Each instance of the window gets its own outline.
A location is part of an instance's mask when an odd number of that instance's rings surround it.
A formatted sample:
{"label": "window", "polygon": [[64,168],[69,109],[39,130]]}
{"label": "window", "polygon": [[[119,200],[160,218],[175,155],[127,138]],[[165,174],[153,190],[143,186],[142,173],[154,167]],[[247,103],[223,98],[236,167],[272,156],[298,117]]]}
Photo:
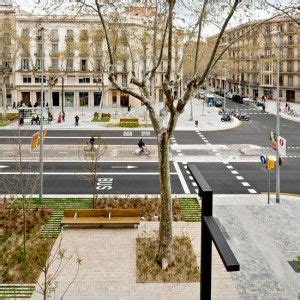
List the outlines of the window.
{"label": "window", "polygon": [[38,70],[42,70],[42,59],[36,59],[36,67]]}
{"label": "window", "polygon": [[23,76],[23,83],[31,83],[31,76]]}
{"label": "window", "polygon": [[66,67],[67,71],[72,71],[73,69],[73,59],[67,59],[66,63]]}
{"label": "window", "polygon": [[42,55],[42,45],[43,44],[39,43],[37,45],[37,55],[40,56]]}
{"label": "window", "polygon": [[88,41],[88,31],[86,30],[81,30],[80,35],[80,40],[83,41]]}
{"label": "window", "polygon": [[266,71],[270,71],[270,64],[271,63],[267,62],[266,61],[264,70]]}
{"label": "window", "polygon": [[294,58],[294,49],[292,48],[288,48],[287,51],[287,58]]}
{"label": "window", "polygon": [[268,74],[266,75],[264,75],[264,84],[266,85],[270,85],[271,80],[270,79],[270,75]]}
{"label": "window", "polygon": [[21,61],[21,70],[28,70],[29,68],[29,62],[28,58],[22,58]]}
{"label": "window", "polygon": [[87,71],[87,60],[86,59],[82,59],[81,62],[81,71]]}
{"label": "window", "polygon": [[79,83],[90,83],[90,78],[88,77],[80,77],[79,79]]}
{"label": "window", "polygon": [[73,32],[73,30],[72,29],[68,29],[67,32],[67,38],[73,38],[74,37]]}
{"label": "window", "polygon": [[115,105],[117,104],[117,96],[116,92],[112,92],[112,104]]}
{"label": "window", "polygon": [[282,75],[279,75],[279,85],[282,86],[284,85],[284,79]]}
{"label": "window", "polygon": [[55,53],[56,53],[60,50],[58,50],[59,48],[58,47],[58,43],[52,43],[52,54]]}
{"label": "window", "polygon": [[280,62],[279,65],[279,72],[283,72],[283,62]]}
{"label": "window", "polygon": [[286,90],[286,101],[291,102],[295,102],[295,91],[293,90]]}
{"label": "window", "polygon": [[11,37],[9,33],[4,33],[3,36],[3,40],[4,44],[10,44],[11,40]]}
{"label": "window", "polygon": [[96,63],[96,71],[100,72],[102,69],[102,65],[101,60],[97,60]]}
{"label": "window", "polygon": [[294,66],[293,61],[287,61],[287,72],[293,72],[294,70]]}
{"label": "window", "polygon": [[288,86],[292,87],[293,85],[293,76],[289,75],[291,76],[288,76]]}
{"label": "window", "polygon": [[293,40],[293,36],[291,35],[289,35],[288,38],[288,43],[289,45],[293,45],[294,44]]}
{"label": "window", "polygon": [[[41,83],[42,79],[41,81],[41,76],[36,76],[35,79],[35,83]],[[46,83],[46,77],[44,76],[43,82]]]}
{"label": "window", "polygon": [[265,32],[266,34],[270,34],[271,30],[270,26],[266,26],[265,28]]}
{"label": "window", "polygon": [[122,62],[122,68],[123,72],[127,72],[127,62],[128,61],[124,60]]}
{"label": "window", "polygon": [[52,59],[51,62],[51,67],[54,69],[58,69],[58,59]]}
{"label": "window", "polygon": [[23,28],[22,31],[22,36],[24,37],[28,37],[29,35],[29,29],[27,28]]}
{"label": "window", "polygon": [[54,83],[52,84],[57,84],[58,80],[58,77],[52,77],[54,76],[50,77],[49,78],[49,82]]}
{"label": "window", "polygon": [[122,75],[122,85],[123,87],[127,87],[127,75]]}
{"label": "window", "polygon": [[99,77],[95,78],[93,78],[93,83],[95,83],[100,84],[102,81],[103,80]]}
{"label": "window", "polygon": [[57,29],[53,29],[52,31],[51,29],[51,35],[50,36],[52,41],[58,41],[59,40],[58,31]]}
{"label": "window", "polygon": [[88,106],[89,93],[87,92],[79,92],[80,106]]}
{"label": "window", "polygon": [[278,30],[281,34],[282,33],[284,32],[283,27],[283,26],[284,25],[280,24],[278,26]]}
{"label": "window", "polygon": [[270,57],[272,53],[271,54],[271,49],[269,48],[265,48],[265,55],[266,57]]}

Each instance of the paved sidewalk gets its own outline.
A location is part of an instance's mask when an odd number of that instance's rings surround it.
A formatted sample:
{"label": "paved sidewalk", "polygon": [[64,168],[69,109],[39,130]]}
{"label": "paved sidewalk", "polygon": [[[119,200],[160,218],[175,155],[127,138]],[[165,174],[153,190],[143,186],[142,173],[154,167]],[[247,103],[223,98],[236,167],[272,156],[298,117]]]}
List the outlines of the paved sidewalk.
{"label": "paved sidewalk", "polygon": [[[126,299],[130,300],[139,299],[151,299],[188,300],[199,299],[200,295],[200,283],[136,283],[136,237],[142,234],[152,232],[158,229],[158,222],[142,222],[138,229],[67,229],[63,231],[62,248],[67,250],[66,254],[76,256],[77,251],[82,261],[78,276],[76,280],[64,297],[67,299],[90,299],[105,300]],[[213,278],[212,282],[213,294],[213,299],[226,299],[231,300],[238,299],[237,291],[230,276],[226,271],[214,248],[213,257]],[[174,235],[186,234],[190,236],[194,250],[198,258],[199,265],[200,237],[200,223],[173,222]],[[58,276],[57,281],[57,288],[55,292],[56,297],[58,299],[74,276],[76,265],[73,259]],[[36,292],[32,299],[43,299]],[[54,251],[58,245],[59,239],[55,242]]]}
{"label": "paved sidewalk", "polygon": [[229,243],[239,262],[241,267],[240,272],[231,273],[239,293],[240,299],[299,299],[300,287],[300,273],[296,273],[287,262],[300,255],[300,197],[296,197],[281,195],[281,203],[276,205],[273,194],[271,204],[267,205],[267,195],[214,195],[214,215],[218,218],[222,225],[222,230],[225,234]]}
{"label": "paved sidewalk", "polygon": [[[299,117],[295,117],[288,115],[285,111],[285,106],[286,102],[282,102],[280,106],[281,107],[281,111],[280,116],[283,118],[297,122],[300,122],[300,104],[298,103],[289,103],[291,108],[292,109],[296,111],[298,113]],[[277,114],[277,106],[276,101],[272,100],[268,100],[266,104],[266,111],[275,115]]]}
{"label": "paved sidewalk", "polygon": [[[147,145],[147,147],[151,152],[150,156],[142,155],[138,156],[134,153],[137,148],[137,145],[124,145],[120,146],[114,145],[107,145],[104,154],[100,156],[99,161],[126,161],[130,160],[139,161],[158,161],[158,150],[156,145]],[[84,145],[80,145],[76,146],[72,145],[44,145],[44,161],[85,161],[85,158],[89,158],[90,151],[84,152]],[[18,150],[17,145],[8,144],[10,145],[5,145],[1,144],[0,146],[1,160],[17,160]],[[22,144],[22,157],[23,161],[30,160],[35,161],[39,161],[39,148],[33,151],[30,151],[30,144]]]}
{"label": "paved sidewalk", "polygon": [[[130,113],[128,113],[127,108],[103,108],[101,112],[111,113],[112,117],[110,123],[102,122],[92,122],[94,112],[99,112],[99,108],[84,108],[83,110],[80,108],[70,108],[66,107],[65,110],[66,115],[65,122],[57,123],[58,114],[61,112],[60,108],[55,108],[53,112],[55,119],[51,124],[45,124],[44,128],[51,129],[75,129],[79,130],[86,129],[100,129],[123,130],[129,130],[125,128],[117,127],[116,126],[119,122],[120,117],[138,117],[141,124],[146,126],[135,129],[136,128],[130,128],[130,130],[144,130],[142,129],[152,130],[150,119],[146,116],[144,107],[132,108]],[[190,122],[190,104],[187,105],[184,112],[179,118],[177,123],[176,130],[193,130],[198,129],[202,131],[223,130],[233,128],[240,125],[240,121],[234,118],[232,122],[221,122],[221,118],[218,114],[219,109],[214,107],[207,107],[205,104],[204,111],[203,110],[202,100],[193,99],[193,120]],[[40,126],[24,124],[21,129],[38,129]],[[19,127],[16,121],[8,126],[0,128],[10,129]],[[76,127],[74,119],[75,115],[79,115],[79,126]],[[195,126],[195,120],[198,120],[198,127]],[[16,112],[16,110],[9,110],[9,112]]]}

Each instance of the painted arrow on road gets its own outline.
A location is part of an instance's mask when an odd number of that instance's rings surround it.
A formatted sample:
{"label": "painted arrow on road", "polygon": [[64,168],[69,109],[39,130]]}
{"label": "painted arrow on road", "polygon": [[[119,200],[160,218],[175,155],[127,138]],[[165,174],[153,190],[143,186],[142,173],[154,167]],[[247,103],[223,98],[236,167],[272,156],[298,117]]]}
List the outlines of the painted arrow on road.
{"label": "painted arrow on road", "polygon": [[132,169],[137,168],[137,166],[112,166],[113,169]]}
{"label": "painted arrow on road", "polygon": [[10,167],[8,166],[0,165],[0,169],[6,168]]}

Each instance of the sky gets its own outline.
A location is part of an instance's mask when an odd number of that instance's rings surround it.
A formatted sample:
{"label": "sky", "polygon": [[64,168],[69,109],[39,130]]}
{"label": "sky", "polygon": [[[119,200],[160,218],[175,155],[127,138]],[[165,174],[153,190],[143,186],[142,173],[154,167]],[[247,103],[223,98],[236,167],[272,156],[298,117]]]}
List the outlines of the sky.
{"label": "sky", "polygon": [[[231,22],[230,26],[228,26],[228,28],[239,25],[240,24],[245,23],[251,20],[263,19],[267,18],[272,15],[272,11],[271,9],[268,11],[260,9],[258,9],[249,14],[242,17],[241,18],[241,14],[240,14],[234,18]],[[0,0],[0,2],[11,1],[16,4],[20,6],[23,9],[29,12],[30,12],[34,9],[36,1],[32,0]],[[219,31],[215,26],[211,25],[207,25],[204,29],[204,36],[208,36],[216,33]],[[268,0],[269,2],[274,3],[288,4],[292,2],[299,5],[300,0]],[[259,0],[245,0],[255,4],[259,2]],[[186,3],[187,3],[194,0],[182,0]],[[65,0],[66,2],[69,0]],[[34,12],[37,13],[38,11]]]}

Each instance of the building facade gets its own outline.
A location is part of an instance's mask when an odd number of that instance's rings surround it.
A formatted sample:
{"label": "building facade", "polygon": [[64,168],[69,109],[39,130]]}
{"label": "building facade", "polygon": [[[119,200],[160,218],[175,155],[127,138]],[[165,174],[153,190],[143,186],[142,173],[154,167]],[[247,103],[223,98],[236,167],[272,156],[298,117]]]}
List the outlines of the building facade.
{"label": "building facade", "polygon": [[[51,106],[77,107],[81,106],[92,107],[116,107],[141,106],[140,101],[114,88],[108,78],[109,60],[101,24],[97,15],[80,16],[75,19],[70,17],[60,16],[53,18],[44,18],[24,12],[18,10],[15,14],[15,56],[11,78],[13,85],[8,105],[17,102],[34,105],[39,105],[41,101],[41,83],[43,79],[45,91],[44,100]],[[125,24],[130,36],[131,49],[135,55],[136,65],[136,73],[140,75],[151,67],[148,41],[140,40],[143,35],[145,20],[150,14],[148,10],[146,14],[140,11],[130,9]],[[126,37],[122,33],[121,26],[112,27],[113,36],[111,36],[114,58],[116,62],[115,75],[119,84],[131,90],[139,92],[138,88],[130,82],[131,76],[131,66],[129,49]],[[156,72],[152,90],[156,101],[163,101],[164,97],[162,86],[167,65],[165,54],[162,62]],[[181,84],[173,87],[174,96],[182,94]],[[44,78],[41,77],[42,66],[44,66]],[[137,37],[136,43],[132,41],[132,37]],[[174,50],[174,62],[176,57]]]}
{"label": "building facade", "polygon": [[[293,102],[300,102],[300,32],[298,24],[288,17],[277,17],[257,27],[258,22],[253,22],[241,25],[226,31],[221,41],[221,49],[230,46],[222,58],[211,73],[209,80],[210,85],[215,88],[238,93],[252,97],[261,98],[263,95],[270,99],[275,98],[277,94],[277,69],[279,66],[279,76],[280,96],[284,101]],[[216,40],[217,36],[213,36],[208,39],[208,44],[212,45]],[[296,15],[296,19],[300,22],[300,15]]]}

